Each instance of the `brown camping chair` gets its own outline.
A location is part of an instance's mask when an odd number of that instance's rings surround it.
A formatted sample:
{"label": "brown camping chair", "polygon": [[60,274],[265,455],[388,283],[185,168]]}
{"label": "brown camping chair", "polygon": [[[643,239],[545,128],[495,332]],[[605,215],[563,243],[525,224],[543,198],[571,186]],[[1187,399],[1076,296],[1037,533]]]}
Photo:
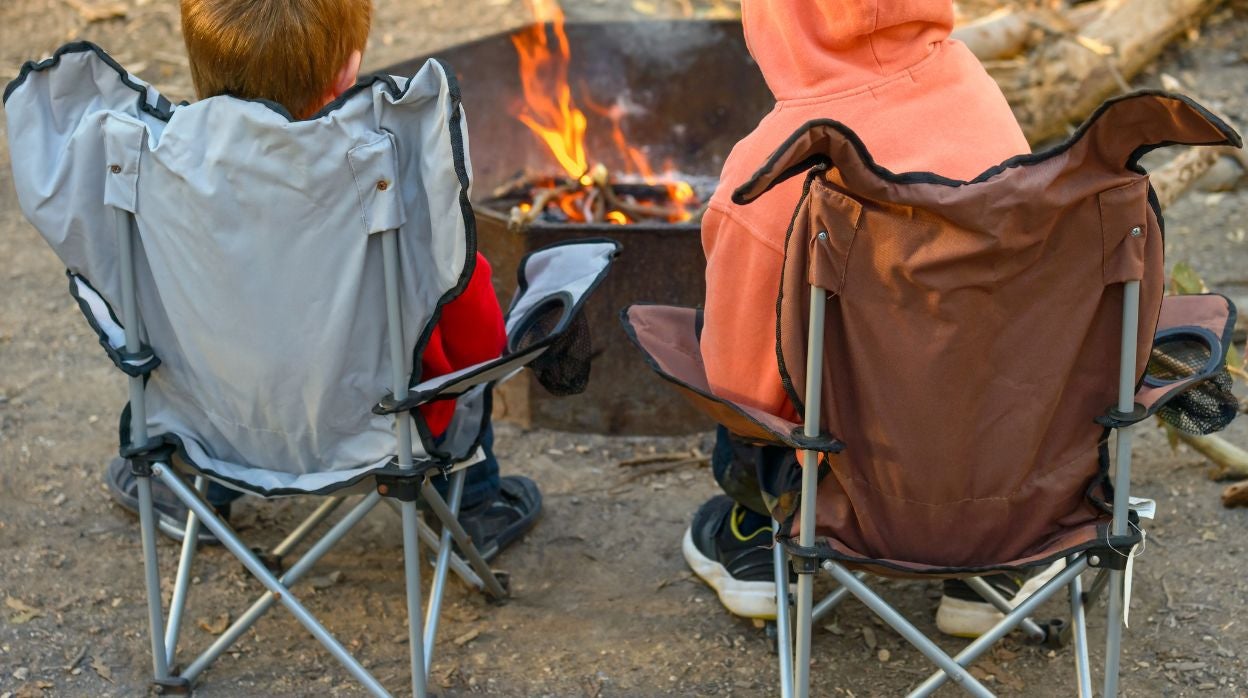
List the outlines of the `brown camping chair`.
{"label": "brown camping chair", "polygon": [[[776,589],[787,590],[788,557],[798,572],[795,662],[787,612],[778,613],[782,694],[808,694],[812,617],[836,602],[832,597],[813,610],[813,575],[821,567],[841,584],[836,596],[855,595],[940,668],[912,694],[925,696],[950,679],[974,695],[992,695],[965,668],[1004,635],[1020,625],[1029,638],[1055,640],[1073,634],[1080,696],[1092,696],[1084,612],[1107,584],[1109,593],[1104,696],[1115,696],[1131,554],[1143,538],[1136,503],[1129,498],[1132,425],[1157,412],[1185,430],[1208,432],[1223,428],[1236,412],[1223,362],[1236,312],[1229,300],[1215,294],[1164,298],[1163,222],[1140,157],[1167,144],[1241,145],[1238,133],[1190,99],[1161,93],[1140,93],[1108,102],[1065,143],[1041,153],[1013,158],[966,183],[926,173],[895,174],[876,165],[862,142],[843,123],[813,121],[791,136],[733,199],[745,205],[785,178],[806,175],[804,193],[788,233],[776,328],[781,378],[804,425],[718,398],[709,387],[698,344],[699,311],[661,306],[633,306],[625,311],[625,326],[654,369],[695,404],[739,436],[804,451],[799,506],[777,513]],[[1004,613],[1006,619],[951,658],[861,581],[867,575],[964,579]],[[1049,565],[1063,559],[1065,568],[1015,609],[977,576]],[[1039,625],[1028,617],[1064,587],[1070,593],[1071,622]],[[1116,473],[1110,479],[1109,433],[1116,428]],[[1098,573],[1087,594],[1080,575],[1090,567]]]}

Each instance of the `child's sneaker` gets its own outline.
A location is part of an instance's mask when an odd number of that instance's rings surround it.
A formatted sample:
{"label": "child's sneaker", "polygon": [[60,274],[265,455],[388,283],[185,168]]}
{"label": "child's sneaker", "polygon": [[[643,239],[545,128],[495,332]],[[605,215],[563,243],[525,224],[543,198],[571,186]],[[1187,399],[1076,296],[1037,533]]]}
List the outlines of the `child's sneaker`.
{"label": "child's sneaker", "polygon": [[[536,483],[527,477],[514,475],[500,477],[500,489],[495,497],[470,509],[461,510],[458,520],[474,543],[482,557],[489,562],[534,527],[541,513],[543,500],[542,495]],[[426,522],[437,532],[441,531],[441,521],[430,512],[425,511]],[[457,544],[454,549],[459,553],[459,548]]]}
{"label": "child's sneaker", "polygon": [[[1004,618],[1003,614],[961,580],[953,579],[944,581],[944,592],[937,610],[936,619],[937,628],[945,634],[965,638],[975,638],[987,632]],[[1010,603],[1013,608],[1018,606],[1064,569],[1066,561],[1058,560],[1037,574],[1025,579],[1002,574],[988,576],[982,578],[999,591]]]}
{"label": "child's sneaker", "polygon": [[722,604],[733,614],[751,618],[772,619],[776,618],[776,592],[773,569],[772,528],[770,519],[741,507],[727,496],[719,495],[704,503],[695,514],[691,525],[684,535],[682,549],[687,563],[698,576],[716,591]]}
{"label": "child's sneaker", "polygon": [[[159,479],[153,478],[151,487],[156,529],[165,536],[179,542],[184,539],[188,509]],[[138,479],[131,471],[129,462],[121,458],[115,458],[108,466],[105,476],[105,483],[112,498],[118,505],[137,516],[139,512],[138,489]],[[197,541],[203,544],[218,544],[218,540],[206,526],[200,525]],[[219,515],[228,521],[231,507],[229,502],[216,503],[210,502]]]}

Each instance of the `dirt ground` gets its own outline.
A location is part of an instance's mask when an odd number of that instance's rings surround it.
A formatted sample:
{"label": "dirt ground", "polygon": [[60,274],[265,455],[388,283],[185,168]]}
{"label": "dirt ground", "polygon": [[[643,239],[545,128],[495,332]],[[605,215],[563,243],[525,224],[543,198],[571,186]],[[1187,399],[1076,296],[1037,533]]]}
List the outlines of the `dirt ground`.
{"label": "dirt ground", "polygon": [[[433,672],[433,684],[444,696],[477,693],[514,696],[774,695],[778,671],[763,632],[723,611],[711,591],[689,575],[678,542],[696,506],[716,490],[709,473],[692,467],[628,482],[618,462],[644,453],[710,448],[710,435],[669,438],[587,436],[501,426],[497,446],[506,471],[532,475],[544,488],[547,511],[535,531],[495,563],[512,574],[515,598],[500,608],[452,583]],[[110,503],[100,481],[103,465],[116,450],[115,415],[125,388],[68,298],[61,264],[17,210],[5,145],[0,147],[0,441],[0,696],[144,694],[150,668],[137,527],[134,519]],[[1248,510],[1224,511],[1199,455],[1169,449],[1160,433],[1148,427],[1137,452],[1137,493],[1161,501],[1145,555],[1136,567],[1131,630],[1127,633],[1123,684],[1129,696],[1248,695],[1248,563]],[[193,96],[178,32],[177,0],[0,0],[0,76],[9,79],[25,59],[42,57],[76,37],[95,41],[175,100]],[[392,690],[404,693],[407,680],[401,549],[396,517],[381,507],[295,590]],[[274,611],[201,678],[196,692],[202,696],[360,694],[348,675],[284,612]],[[896,695],[913,685],[928,670],[918,653],[851,601],[815,632],[815,695]],[[523,23],[526,11],[518,0],[375,0],[378,12],[367,64],[374,67]],[[1189,260],[1216,290],[1248,297],[1248,189],[1236,194],[1191,193],[1167,211],[1169,260]],[[1222,8],[1197,35],[1174,47],[1136,85],[1156,85],[1162,71],[1178,77],[1242,126],[1248,122],[1248,3]],[[243,608],[260,587],[219,547],[202,552],[190,601],[184,658],[207,645],[223,611]],[[1072,652],[1031,647],[1012,640],[978,668],[1002,694],[1068,696],[1073,675]],[[313,503],[297,499],[268,503],[248,499],[234,519],[256,545],[272,545]],[[922,629],[929,631],[940,590],[933,583],[877,582]],[[572,19],[679,13],[685,2],[577,1],[566,3]],[[76,6],[125,6],[126,17],[88,24]],[[162,537],[159,548],[166,581],[173,575],[178,548]],[[1101,655],[1104,620],[1099,612],[1091,620],[1094,660]],[[1232,441],[1248,444],[1248,428],[1242,420],[1228,432]],[[716,2],[698,2],[699,11],[715,11]],[[1043,615],[1063,614],[1056,601]]]}

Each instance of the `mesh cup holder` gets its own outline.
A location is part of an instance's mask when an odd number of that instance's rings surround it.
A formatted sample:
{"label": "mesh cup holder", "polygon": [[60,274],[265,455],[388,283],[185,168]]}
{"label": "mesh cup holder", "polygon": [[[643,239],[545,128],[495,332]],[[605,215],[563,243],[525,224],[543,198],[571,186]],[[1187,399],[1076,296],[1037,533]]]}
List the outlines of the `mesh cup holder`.
{"label": "mesh cup holder", "polygon": [[[1189,434],[1202,435],[1213,433],[1225,428],[1235,417],[1239,408],[1239,402],[1232,392],[1232,379],[1224,364],[1219,340],[1206,329],[1188,327],[1171,330],[1158,335],[1153,346],[1144,381],[1148,386],[1162,388],[1197,375],[1209,375],[1206,379],[1196,383],[1168,401],[1157,412],[1158,416],[1173,427]],[[1214,347],[1220,347],[1215,354]]]}
{"label": "mesh cup holder", "polygon": [[510,349],[512,353],[519,353],[550,338],[553,333],[559,333],[548,349],[528,365],[545,391],[555,396],[570,396],[582,393],[588,385],[591,370],[592,348],[589,324],[583,312],[575,312],[570,318],[566,317],[571,310],[568,299],[556,297],[549,299],[530,310],[522,320],[513,336]]}

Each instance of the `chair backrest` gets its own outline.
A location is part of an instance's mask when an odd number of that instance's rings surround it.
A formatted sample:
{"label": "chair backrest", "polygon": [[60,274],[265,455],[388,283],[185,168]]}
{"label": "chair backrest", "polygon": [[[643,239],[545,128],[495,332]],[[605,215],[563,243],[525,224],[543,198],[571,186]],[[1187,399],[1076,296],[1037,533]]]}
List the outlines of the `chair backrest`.
{"label": "chair backrest", "polygon": [[138,305],[148,343],[163,363],[147,384],[150,433],[177,436],[194,461],[220,476],[272,493],[314,486],[322,474],[378,466],[396,453],[393,419],[370,410],[391,389],[380,232],[398,230],[404,345],[413,349],[404,370],[411,374],[441,306],[463,289],[475,258],[474,225],[468,198],[470,175],[463,113],[451,72],[433,60],[410,80],[379,76],[360,84],[310,120],[294,121],[277,105],[222,96],[175,107],[90,44],[75,44],[41,64],[28,64],[4,95],[20,206],[73,273],[86,280],[114,310],[121,308],[114,209],[132,214],[137,229],[136,266]]}
{"label": "chair backrest", "polygon": [[808,186],[788,236],[777,332],[782,377],[795,407],[804,407],[811,285],[826,290],[828,300],[823,353],[822,427],[845,445],[819,489],[818,519],[851,554],[877,560],[902,560],[946,567],[1040,555],[1058,533],[1099,519],[1106,460],[1100,452],[1106,430],[1094,420],[1116,404],[1124,281],[1140,280],[1140,322],[1135,377],[1144,372],[1164,290],[1162,219],[1138,158],[1160,145],[1235,143],[1238,135],[1213,115],[1183,97],[1145,93],[1109,103],[1068,141],[1050,151],[1015,158],[967,183],[927,173],[894,174],[876,165],[860,140],[847,127],[832,121],[814,122],[799,130],[733,198],[746,204],[784,177],[808,173]]}

